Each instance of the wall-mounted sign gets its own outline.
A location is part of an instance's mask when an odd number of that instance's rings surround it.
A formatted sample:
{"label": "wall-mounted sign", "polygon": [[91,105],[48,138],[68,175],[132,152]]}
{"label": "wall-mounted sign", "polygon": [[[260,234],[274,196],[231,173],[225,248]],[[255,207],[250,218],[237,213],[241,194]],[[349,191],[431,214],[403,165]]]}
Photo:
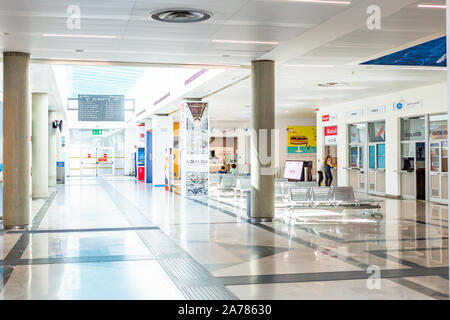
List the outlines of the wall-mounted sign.
{"label": "wall-mounted sign", "polygon": [[355,109],[357,110],[353,110],[346,113],[346,117],[349,118],[353,118],[362,117],[364,114],[364,110],[362,109]]}
{"label": "wall-mounted sign", "polygon": [[366,109],[366,111],[367,115],[384,114],[386,111],[386,107],[384,106],[377,106],[375,107],[370,107]]}
{"label": "wall-mounted sign", "polygon": [[405,109],[405,102],[403,101],[398,101],[393,103],[393,110],[396,111],[401,111]]}
{"label": "wall-mounted sign", "polygon": [[413,101],[408,101],[406,104],[406,108],[409,109],[422,108],[423,104],[423,100],[417,100]]}
{"label": "wall-mounted sign", "polygon": [[325,130],[324,134],[325,138],[325,145],[335,145],[337,144],[338,128],[337,126],[329,126],[331,127],[326,127],[324,128]]}
{"label": "wall-mounted sign", "polygon": [[102,135],[102,129],[93,129],[92,131],[92,135]]}
{"label": "wall-mounted sign", "polygon": [[322,122],[332,122],[337,120],[337,114],[325,114],[327,115],[322,115]]}
{"label": "wall-mounted sign", "polygon": [[288,134],[288,153],[316,153],[317,149],[317,142],[316,126],[290,126],[287,128]]}

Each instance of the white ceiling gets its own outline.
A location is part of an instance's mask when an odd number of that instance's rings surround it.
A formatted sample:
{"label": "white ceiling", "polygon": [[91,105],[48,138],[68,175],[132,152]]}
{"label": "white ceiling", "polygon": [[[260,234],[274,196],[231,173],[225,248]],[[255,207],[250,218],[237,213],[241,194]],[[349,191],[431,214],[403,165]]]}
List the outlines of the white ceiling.
{"label": "white ceiling", "polygon": [[[301,116],[313,116],[314,108],[438,82],[446,81],[446,71],[403,70],[399,68],[374,66],[357,66],[356,64],[445,34],[445,10],[417,8],[417,3],[445,4],[445,0],[350,0],[352,5],[342,5],[279,0],[95,0],[78,0],[77,4],[81,7],[81,30],[70,30],[66,28],[67,7],[73,4],[73,0],[0,0],[0,49],[5,50],[18,50],[30,52],[33,59],[105,60],[118,62],[249,65],[252,60],[266,58],[277,61],[276,86],[276,102],[278,115]],[[211,104],[212,119],[248,120],[250,109],[244,107],[251,104],[251,90],[248,70],[230,70],[189,93],[190,97],[206,97]],[[150,20],[147,15],[155,9],[182,7],[205,9],[214,13],[212,20],[194,24],[169,24]],[[380,30],[371,31],[366,28],[367,7],[374,4],[381,6],[382,26]],[[113,39],[92,38],[43,37],[44,33],[72,35],[104,35],[117,37]],[[215,43],[213,39],[226,40],[241,40],[279,42],[279,44]],[[331,89],[320,89],[317,84],[325,82],[348,82],[347,86]],[[311,68],[282,66],[300,64],[334,65],[334,68]],[[168,110],[178,107],[172,105],[163,107]]]}

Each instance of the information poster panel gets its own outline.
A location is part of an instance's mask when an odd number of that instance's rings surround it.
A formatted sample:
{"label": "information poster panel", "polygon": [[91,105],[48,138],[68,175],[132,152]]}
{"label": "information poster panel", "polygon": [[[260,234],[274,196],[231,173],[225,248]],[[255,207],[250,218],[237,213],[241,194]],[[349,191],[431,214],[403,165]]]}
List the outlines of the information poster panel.
{"label": "information poster panel", "polygon": [[285,179],[294,180],[301,180],[303,168],[304,166],[304,162],[300,161],[287,161],[285,166],[284,177]]}
{"label": "information poster panel", "polygon": [[209,115],[208,104],[205,102],[193,102],[187,101],[182,104],[181,111],[180,157],[181,169],[181,191],[183,196],[203,196],[208,195],[209,165]]}
{"label": "information poster panel", "polygon": [[317,135],[315,126],[287,126],[288,136],[287,135],[288,143],[288,153],[294,153],[313,154],[317,152]]}
{"label": "information poster panel", "polygon": [[93,121],[97,122],[106,121],[124,121],[124,103],[125,99],[123,95],[78,95],[78,121]]}

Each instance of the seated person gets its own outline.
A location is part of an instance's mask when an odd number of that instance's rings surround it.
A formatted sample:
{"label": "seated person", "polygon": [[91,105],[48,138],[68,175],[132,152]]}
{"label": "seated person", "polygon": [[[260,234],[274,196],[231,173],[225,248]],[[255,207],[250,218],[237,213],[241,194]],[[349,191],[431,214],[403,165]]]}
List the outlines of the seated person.
{"label": "seated person", "polygon": [[233,163],[231,166],[230,173],[234,175],[236,175],[238,173],[237,169],[237,165]]}
{"label": "seated person", "polygon": [[227,174],[228,173],[225,168],[225,166],[221,166],[221,168],[218,172],[218,174]]}

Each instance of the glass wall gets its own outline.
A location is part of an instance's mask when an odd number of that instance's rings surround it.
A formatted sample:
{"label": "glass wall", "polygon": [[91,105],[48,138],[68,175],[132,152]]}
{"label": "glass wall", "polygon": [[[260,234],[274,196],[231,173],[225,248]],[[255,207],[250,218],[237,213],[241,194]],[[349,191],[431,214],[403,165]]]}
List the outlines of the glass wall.
{"label": "glass wall", "polygon": [[70,152],[69,175],[83,175],[94,176],[103,173],[117,175],[124,175],[124,167],[125,163],[124,154],[124,145],[125,135],[123,129],[70,129]]}

